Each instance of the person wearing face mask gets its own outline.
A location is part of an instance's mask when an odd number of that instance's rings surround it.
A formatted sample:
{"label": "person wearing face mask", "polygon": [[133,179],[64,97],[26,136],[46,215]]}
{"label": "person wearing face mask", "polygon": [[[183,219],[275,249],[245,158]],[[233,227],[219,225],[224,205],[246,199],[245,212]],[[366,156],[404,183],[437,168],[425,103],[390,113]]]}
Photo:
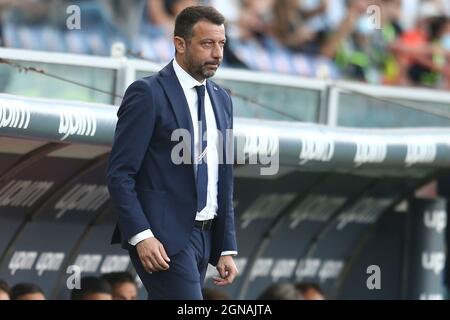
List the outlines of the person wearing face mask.
{"label": "person wearing face mask", "polygon": [[445,31],[448,23],[448,17],[442,14],[442,9],[438,6],[436,1],[425,1],[421,4],[415,28],[414,28],[403,33],[399,39],[391,48],[396,60],[398,70],[395,84],[406,85],[410,86],[414,85],[432,87],[448,87],[446,79],[450,79],[450,72],[446,62],[448,58],[446,51],[449,41],[445,35],[449,31]]}
{"label": "person wearing face mask", "polygon": [[399,53],[398,60],[408,78],[407,85],[417,85],[429,87],[441,87],[448,88],[448,79],[450,79],[450,71],[447,63],[449,49],[447,33],[450,35],[449,18],[439,15],[429,18],[420,24],[423,31],[423,39],[420,43],[417,40],[413,43],[412,32],[406,33],[402,36],[402,45],[396,49]]}
{"label": "person wearing face mask", "polygon": [[450,88],[450,68],[447,63],[450,58],[450,19],[443,16],[437,24],[436,29],[437,36],[432,45],[433,47],[433,57],[432,55],[433,62],[438,70],[436,72],[438,75],[439,81],[438,85],[443,88],[448,89]]}
{"label": "person wearing face mask", "polygon": [[350,0],[347,2],[348,8],[347,15],[343,20],[337,31],[331,34],[322,46],[321,53],[324,56],[335,60],[343,75],[353,79],[364,81],[369,81],[370,79],[372,42],[371,41],[374,33],[379,32],[373,24],[373,22],[366,13],[371,1],[367,0]]}
{"label": "person wearing face mask", "polygon": [[441,40],[441,44],[444,50],[445,49],[446,51],[450,51],[450,33],[446,33],[442,38]]}
{"label": "person wearing face mask", "polygon": [[379,72],[380,77],[379,81],[384,84],[395,84],[395,80],[398,70],[397,62],[391,50],[391,48],[395,43],[403,32],[403,25],[401,24],[402,8],[402,0],[379,0],[380,10],[380,18],[379,32],[375,32],[372,37],[373,46],[372,54],[372,58]]}

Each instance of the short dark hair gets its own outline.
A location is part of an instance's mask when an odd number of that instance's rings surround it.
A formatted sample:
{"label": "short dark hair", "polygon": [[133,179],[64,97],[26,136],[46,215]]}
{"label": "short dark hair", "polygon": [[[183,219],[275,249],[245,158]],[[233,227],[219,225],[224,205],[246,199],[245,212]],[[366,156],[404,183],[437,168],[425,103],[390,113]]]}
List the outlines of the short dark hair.
{"label": "short dark hair", "polygon": [[312,282],[298,282],[300,283],[296,283],[295,286],[299,291],[302,295],[308,291],[308,290],[312,289],[314,290],[323,296],[325,296],[325,294],[321,287],[316,283]]}
{"label": "short dark hair", "polygon": [[258,300],[299,300],[302,299],[294,285],[290,283],[281,282],[273,284],[266,288],[258,298]]}
{"label": "short dark hair", "polygon": [[120,284],[127,283],[132,283],[136,286],[136,283],[131,273],[127,272],[113,272],[105,274],[100,277],[105,280],[113,287]]}
{"label": "short dark hair", "polygon": [[6,282],[6,281],[0,279],[0,291],[6,292],[9,296],[10,294],[10,289],[7,283]]}
{"label": "short dark hair", "polygon": [[225,293],[217,289],[213,288],[203,288],[202,291],[203,299],[206,300],[230,300],[230,297]]}
{"label": "short dark hair", "polygon": [[73,289],[71,292],[71,300],[80,300],[84,299],[87,295],[95,293],[101,293],[112,294],[112,289],[110,284],[104,279],[99,278],[91,276],[81,278],[80,283],[80,289]]}
{"label": "short dark hair", "polygon": [[10,298],[11,300],[15,300],[19,298],[19,297],[27,294],[40,293],[44,295],[44,293],[42,289],[37,285],[32,283],[20,283],[13,286],[10,291]]}
{"label": "short dark hair", "polygon": [[193,32],[193,28],[195,24],[202,20],[210,22],[217,25],[221,25],[225,23],[225,17],[213,7],[209,6],[192,6],[186,8],[178,14],[176,18],[175,25],[174,35],[182,38],[188,41],[192,38]]}

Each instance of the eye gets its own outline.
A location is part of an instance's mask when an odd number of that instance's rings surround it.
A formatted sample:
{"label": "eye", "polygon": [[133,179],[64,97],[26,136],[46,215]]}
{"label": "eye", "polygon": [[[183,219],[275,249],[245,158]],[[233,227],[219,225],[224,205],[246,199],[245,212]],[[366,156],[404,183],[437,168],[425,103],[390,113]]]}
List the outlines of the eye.
{"label": "eye", "polygon": [[208,42],[204,42],[203,45],[203,47],[208,48],[214,47],[213,46],[213,42],[209,41]]}

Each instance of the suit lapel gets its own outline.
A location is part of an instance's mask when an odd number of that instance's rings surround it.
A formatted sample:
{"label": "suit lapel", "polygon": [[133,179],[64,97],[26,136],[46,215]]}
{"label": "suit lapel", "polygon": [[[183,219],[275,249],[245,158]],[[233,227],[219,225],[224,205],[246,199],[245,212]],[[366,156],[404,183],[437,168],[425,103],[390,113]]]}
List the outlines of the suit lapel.
{"label": "suit lapel", "polygon": [[[160,71],[160,75],[159,79],[162,86],[169,100],[172,109],[179,127],[188,130],[190,134],[191,140],[191,151],[195,150],[194,149],[194,134],[191,116],[189,110],[188,104],[182,88],[177,78],[171,61],[165,68]],[[191,161],[193,161],[193,152],[191,152]]]}
{"label": "suit lapel", "polygon": [[[179,127],[188,130],[191,136],[191,150],[194,150],[194,134],[192,121],[187,101],[180,83],[177,78],[171,62],[159,72],[159,80],[169,100],[172,109],[175,115],[176,120]],[[206,87],[212,104],[217,126],[221,133],[223,138],[223,158],[225,161],[226,153],[225,151],[227,142],[225,141],[227,137],[226,134],[227,124],[224,111],[220,98],[218,95],[218,87],[210,81],[206,81]],[[191,152],[191,161],[193,161],[193,152]]]}

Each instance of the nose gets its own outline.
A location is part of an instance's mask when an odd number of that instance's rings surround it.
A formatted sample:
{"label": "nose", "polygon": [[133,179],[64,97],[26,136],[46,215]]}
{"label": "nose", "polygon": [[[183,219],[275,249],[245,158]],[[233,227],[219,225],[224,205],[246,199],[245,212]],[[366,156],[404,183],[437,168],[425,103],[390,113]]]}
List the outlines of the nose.
{"label": "nose", "polygon": [[212,51],[212,57],[217,60],[222,60],[223,56],[223,48],[220,44],[216,43]]}

